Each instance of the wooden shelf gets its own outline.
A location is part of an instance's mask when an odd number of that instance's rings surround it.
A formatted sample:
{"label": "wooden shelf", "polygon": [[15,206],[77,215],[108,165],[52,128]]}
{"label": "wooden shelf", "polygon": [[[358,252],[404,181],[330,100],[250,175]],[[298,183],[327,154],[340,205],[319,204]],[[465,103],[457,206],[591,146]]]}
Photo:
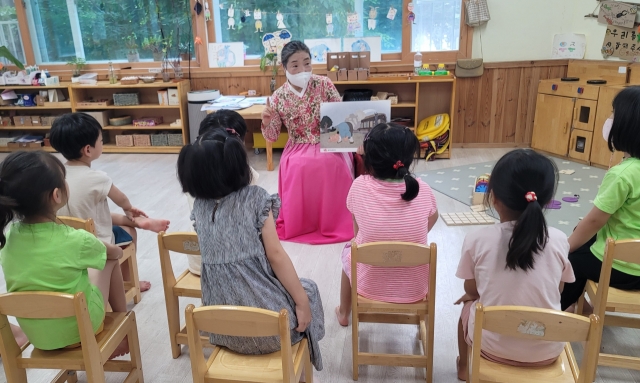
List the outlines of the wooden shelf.
{"label": "wooden shelf", "polygon": [[160,153],[158,154],[167,153],[179,153],[183,146],[143,146],[123,147],[117,146],[113,144],[104,144],[103,149],[104,153]]}
{"label": "wooden shelf", "polygon": [[115,84],[111,84],[106,81],[101,81],[94,85],[90,85],[75,83],[71,84],[72,88],[84,89],[107,88],[174,88],[178,87],[180,82],[164,82],[161,80],[153,83],[145,83],[141,81],[137,84],[125,85],[119,83]]}
{"label": "wooden shelf", "polygon": [[373,77],[368,80],[364,81],[335,81],[333,85],[361,85],[387,83],[395,83],[399,84],[404,83],[439,83],[454,82],[455,78],[452,74],[448,76],[423,76],[411,77],[411,79],[404,77]]}
{"label": "wooden shelf", "polygon": [[414,102],[399,102],[399,103],[391,105],[391,108],[412,108],[416,107],[416,103]]}
{"label": "wooden shelf", "polygon": [[34,130],[48,130],[52,127],[50,126],[15,126],[11,125],[13,126],[2,126],[0,127],[0,131],[15,131]]}
{"label": "wooden shelf", "polygon": [[157,126],[137,126],[131,125],[111,126],[111,125],[103,127],[103,130],[181,130],[183,129],[182,126],[176,127],[172,127],[168,124],[162,124]]}
{"label": "wooden shelf", "polygon": [[138,105],[126,106],[121,106],[113,105],[97,107],[93,106],[75,106],[75,110],[95,110],[118,109],[179,109],[181,105],[170,105],[148,104],[142,104]]}
{"label": "wooden shelf", "polygon": [[22,110],[26,111],[41,110],[48,110],[63,109],[70,110],[73,108],[70,106],[35,106],[31,107],[17,106],[0,106],[0,110]]}
{"label": "wooden shelf", "polygon": [[30,89],[28,90],[34,89],[32,90],[43,89],[67,89],[71,83],[61,83],[56,85],[42,86],[17,85],[4,85],[0,86],[0,90],[10,89],[13,90],[25,90]]}
{"label": "wooden shelf", "polygon": [[50,153],[56,152],[54,148],[52,147],[45,146],[34,148],[11,148],[7,146],[0,146],[0,152],[4,153],[8,152],[12,152],[20,150],[29,151],[42,150],[48,152],[52,152]]}

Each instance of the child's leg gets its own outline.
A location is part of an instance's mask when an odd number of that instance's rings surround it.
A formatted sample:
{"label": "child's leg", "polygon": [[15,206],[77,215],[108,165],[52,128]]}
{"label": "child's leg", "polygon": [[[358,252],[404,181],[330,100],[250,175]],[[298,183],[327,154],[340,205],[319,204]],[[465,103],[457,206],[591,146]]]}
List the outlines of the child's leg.
{"label": "child's leg", "polygon": [[121,271],[117,260],[107,260],[103,270],[88,269],[89,273],[89,278],[92,284],[96,286],[101,291],[106,308],[107,301],[114,312],[127,312],[125,292]]}
{"label": "child's leg", "polygon": [[459,380],[466,381],[468,376],[468,346],[465,339],[462,322],[462,318],[460,318],[458,325],[458,342],[459,356],[457,362],[457,374]]}
{"label": "child's leg", "polygon": [[[111,213],[112,220],[112,224],[120,227],[130,235],[133,243],[137,246],[137,232],[135,228],[135,223],[127,218],[126,216],[121,214]],[[124,262],[121,266],[122,275],[124,280],[131,281],[131,273],[129,269],[128,263]],[[140,289],[142,293],[150,289],[151,285],[150,281],[140,281]]]}
{"label": "child's leg", "polygon": [[349,278],[343,270],[341,280],[340,301],[340,305],[336,309],[336,313],[338,321],[341,326],[348,326],[349,322],[349,316],[351,313],[351,306],[352,302],[351,295],[351,284]]}
{"label": "child's leg", "polygon": [[138,228],[151,231],[158,233],[167,230],[170,222],[168,220],[147,218],[148,217],[137,217],[132,220],[121,214],[111,213],[112,220],[112,224],[118,226]]}
{"label": "child's leg", "polygon": [[12,324],[10,324],[11,329],[14,337],[19,347],[21,347],[28,342],[28,340],[26,336],[19,326]]}

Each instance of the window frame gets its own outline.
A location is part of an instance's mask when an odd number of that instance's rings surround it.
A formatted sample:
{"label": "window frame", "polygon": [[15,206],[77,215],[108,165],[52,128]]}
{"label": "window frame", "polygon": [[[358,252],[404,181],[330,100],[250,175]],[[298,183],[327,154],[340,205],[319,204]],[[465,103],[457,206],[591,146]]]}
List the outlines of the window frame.
{"label": "window frame", "polygon": [[[216,41],[214,19],[211,23],[206,23],[202,14],[198,17],[193,10],[197,0],[190,0],[191,16],[194,36],[201,36],[202,45],[194,45],[194,60],[190,61],[190,78],[238,76],[238,77],[253,76],[271,76],[259,71],[259,59],[251,59],[245,60],[245,66],[233,68],[209,68],[207,44]],[[414,52],[411,51],[412,27],[408,21],[408,5],[412,0],[403,0],[402,14],[396,17],[401,17],[402,25],[402,51],[398,53],[392,53],[382,54],[382,61],[375,63],[376,71],[385,72],[412,70]],[[462,4],[460,19],[460,38],[459,49],[455,51],[421,52],[423,56],[423,62],[438,63],[454,63],[457,59],[470,58],[472,53],[473,28],[466,25],[465,21],[465,8]],[[35,65],[35,57],[25,3],[21,0],[14,0],[17,18],[26,61],[25,65]],[[127,75],[133,75],[147,73],[149,68],[157,68],[157,62],[149,62],[127,63],[118,62],[113,64],[115,70],[121,71],[128,68]],[[70,75],[72,70],[69,66],[62,64],[45,64],[44,66],[52,73],[63,76]],[[88,63],[84,71],[93,71],[102,74],[107,74],[108,64]],[[314,70],[318,73],[325,73],[326,67],[322,64],[314,64]],[[183,65],[184,72],[189,65]]]}

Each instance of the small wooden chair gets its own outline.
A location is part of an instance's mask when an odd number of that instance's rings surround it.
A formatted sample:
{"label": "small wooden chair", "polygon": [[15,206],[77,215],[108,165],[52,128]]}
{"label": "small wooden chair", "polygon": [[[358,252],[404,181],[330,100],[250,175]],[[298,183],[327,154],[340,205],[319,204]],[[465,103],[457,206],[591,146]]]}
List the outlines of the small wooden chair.
{"label": "small wooden chair", "polygon": [[[119,264],[121,265],[126,262],[129,268],[131,280],[126,280],[124,281],[125,294],[127,302],[133,301],[136,304],[140,302],[141,298],[140,286],[136,253],[136,245],[132,243],[123,248],[123,255],[119,260]],[[86,220],[74,217],[60,216],[58,218],[62,223],[75,229],[80,229],[96,235],[94,220],[90,218]]]}
{"label": "small wooden chair", "polygon": [[[624,327],[640,329],[640,318],[627,316],[613,315],[606,313],[627,314],[640,314],[640,291],[627,291],[609,287],[613,261],[618,260],[626,262],[640,264],[640,240],[622,240],[616,241],[610,238],[606,242],[605,252],[599,282],[587,281],[585,292],[578,301],[577,313],[582,313],[586,293],[594,306],[594,313],[602,319],[602,326],[609,326]],[[636,357],[599,353],[597,365],[640,370],[640,357]],[[600,340],[597,347],[600,348]]]}
{"label": "small wooden chair", "polygon": [[[352,242],[351,249],[352,334],[353,380],[358,380],[358,365],[378,365],[426,368],[426,382],[431,383],[433,372],[434,318],[435,309],[437,248],[435,243],[431,243],[428,247],[423,245],[398,242],[378,242],[361,245]],[[372,300],[357,295],[357,263],[386,267],[412,267],[429,264],[429,289],[428,294],[422,302],[409,304],[402,304],[381,302]],[[387,323],[398,324],[415,324],[419,326],[419,334],[425,355],[380,354],[364,353],[359,351],[358,330],[359,322]]]}
{"label": "small wooden chair", "polygon": [[[200,255],[198,238],[196,233],[175,233],[167,234],[163,232],[158,234],[158,244],[165,299],[167,316],[172,353],[173,359],[178,358],[181,354],[181,345],[188,345],[187,332],[186,325],[181,327],[180,324],[179,297],[186,297],[202,299],[200,276],[192,273],[187,269],[183,271],[180,275],[176,277],[171,263],[170,252],[174,252],[183,254]],[[201,339],[203,347],[208,347],[213,348],[214,346],[209,343],[209,338],[202,336]]]}
{"label": "small wooden chair", "polygon": [[[19,292],[0,295],[0,353],[8,383],[27,383],[26,368],[61,369],[52,383],[77,383],[76,371],[86,371],[88,383],[105,383],[105,371],[128,372],[125,383],[144,383],[136,320],[134,312],[124,313],[106,313],[103,330],[98,334],[94,334],[84,295],[81,291],[74,295],[50,292]],[[80,347],[47,351],[35,349],[27,356],[22,354],[29,344],[19,348],[13,336],[7,316],[14,316],[19,318],[42,319],[73,317],[77,320],[81,343]],[[131,356],[130,361],[113,361],[107,360],[125,337],[127,337]]]}
{"label": "small wooden chair", "polygon": [[[196,309],[193,304],[187,306],[185,316],[188,333],[193,379],[193,383],[298,383],[304,369],[306,383],[313,383],[313,372],[310,358],[308,342],[306,337],[292,347],[291,343],[288,313],[284,308],[279,313],[259,308],[231,306],[207,306]],[[215,347],[209,359],[205,362],[202,348],[199,343],[199,335],[200,331],[222,335],[245,337],[256,337],[279,336],[282,347],[280,351],[263,355],[249,355],[237,354],[223,347]]]}
{"label": "small wooden chair", "polygon": [[[552,383],[556,382],[590,383],[595,373],[600,327],[600,321],[596,315],[587,318],[574,314],[554,310],[517,306],[506,306],[484,307],[477,302],[473,340],[473,346],[469,348],[469,383],[492,382]],[[566,343],[563,351],[556,361],[550,365],[538,367],[518,367],[494,363],[481,357],[481,349],[483,329],[495,333],[522,339],[541,340]],[[581,367],[579,369],[570,344],[570,342],[586,341]]]}

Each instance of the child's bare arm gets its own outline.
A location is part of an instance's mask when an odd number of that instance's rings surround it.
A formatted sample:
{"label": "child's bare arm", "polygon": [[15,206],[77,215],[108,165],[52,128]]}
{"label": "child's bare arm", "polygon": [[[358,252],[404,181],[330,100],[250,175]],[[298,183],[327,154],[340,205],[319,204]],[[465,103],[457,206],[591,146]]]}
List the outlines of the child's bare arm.
{"label": "child's bare arm", "polygon": [[138,209],[132,206],[127,196],[114,185],[112,183],[108,196],[116,205],[123,209],[123,210],[130,219],[140,216],[147,217],[145,213]]}
{"label": "child's bare arm", "polygon": [[431,230],[438,220],[439,218],[439,213],[437,209],[428,219],[428,231],[432,231]]}
{"label": "child's bare arm", "polygon": [[311,312],[308,297],[301,284],[299,278],[291,261],[288,255],[282,246],[277,235],[275,224],[271,211],[262,229],[262,237],[267,257],[275,274],[278,279],[293,298],[296,305],[296,314],[298,321],[298,326],[295,331],[303,332],[311,321]]}
{"label": "child's bare arm", "polygon": [[104,243],[106,247],[107,255],[107,259],[112,260],[116,260],[121,258],[123,254],[123,249],[118,246],[112,244],[106,243]]}
{"label": "child's bare arm", "polygon": [[465,294],[454,303],[456,305],[467,302],[467,301],[471,301],[475,300],[479,298],[479,294],[477,290],[477,287],[475,279],[471,279],[469,280],[465,280],[464,284]]}
{"label": "child's bare arm", "polygon": [[611,214],[606,213],[594,206],[586,216],[578,224],[576,228],[568,239],[570,246],[569,253],[574,252],[592,238],[606,223],[611,216]]}

